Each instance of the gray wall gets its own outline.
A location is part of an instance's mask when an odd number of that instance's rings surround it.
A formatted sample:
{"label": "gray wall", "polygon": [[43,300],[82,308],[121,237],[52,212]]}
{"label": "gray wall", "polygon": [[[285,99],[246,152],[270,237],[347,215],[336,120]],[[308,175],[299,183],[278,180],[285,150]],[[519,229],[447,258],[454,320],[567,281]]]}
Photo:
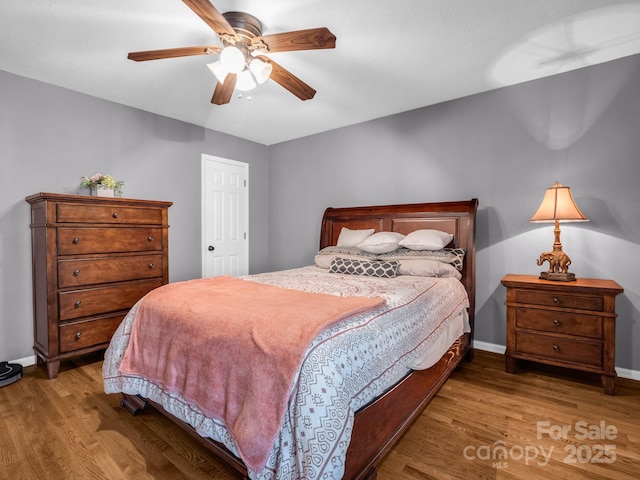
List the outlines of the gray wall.
{"label": "gray wall", "polygon": [[278,270],[310,263],[318,246],[320,217],[326,207],[468,199],[479,198],[476,339],[496,345],[505,345],[505,292],[499,281],[507,273],[538,274],[541,269],[534,263],[540,253],[552,249],[553,226],[529,223],[545,192],[556,180],[571,187],[577,203],[591,222],[562,225],[562,241],[573,262],[570,270],[580,277],[614,278],[626,291],[617,299],[617,366],[640,371],[640,283],[637,276],[640,265],[640,138],[640,55],[544,79],[489,92],[269,147],[270,205],[270,267]]}
{"label": "gray wall", "polygon": [[205,153],[248,163],[250,179],[250,232],[255,239],[250,248],[250,271],[256,272],[268,269],[267,245],[268,163],[267,147],[185,123],[148,113],[0,71],[0,177],[4,181],[0,193],[0,360],[22,359],[33,355],[33,329],[29,208],[23,197],[37,192],[76,193],[82,176],[102,172],[124,181],[124,197],[171,201],[175,204],[169,209],[170,281],[199,277],[201,273],[200,183],[201,179],[201,154]]}
{"label": "gray wall", "polygon": [[636,94],[640,81],[640,56],[635,56],[550,78],[510,87],[268,147],[5,73],[0,71],[0,159],[4,184],[0,194],[0,359],[17,359],[32,355],[32,330],[29,213],[24,196],[41,191],[75,193],[81,176],[102,171],[125,181],[125,196],[174,201],[170,211],[170,281],[200,276],[200,154],[206,153],[250,163],[251,272],[281,269],[310,264],[318,245],[320,220],[325,207],[467,199],[479,197],[477,293],[477,339],[492,344],[505,345],[504,290],[499,283],[504,273],[539,273],[535,260],[540,252],[550,250],[553,240],[552,226],[528,223],[546,190],[556,180],[571,187],[577,202],[591,222],[562,226],[562,242],[573,263],[571,270],[581,277],[613,278],[626,289],[618,299],[617,366],[640,371],[640,356],[632,346],[640,344],[640,287],[637,277],[640,254],[640,134],[640,99]]}

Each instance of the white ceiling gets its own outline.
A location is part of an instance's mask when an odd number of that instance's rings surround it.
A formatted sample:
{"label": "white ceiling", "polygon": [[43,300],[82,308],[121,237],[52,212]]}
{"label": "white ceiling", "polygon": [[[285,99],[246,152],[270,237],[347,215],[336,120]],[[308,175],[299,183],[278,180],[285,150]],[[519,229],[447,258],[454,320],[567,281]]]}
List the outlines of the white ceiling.
{"label": "white ceiling", "polygon": [[303,102],[271,80],[251,92],[252,99],[233,97],[230,103],[221,107],[210,103],[216,80],[205,66],[216,57],[201,56],[141,62],[127,60],[127,52],[206,44],[219,44],[217,35],[180,0],[0,0],[0,69],[83,93],[216,130],[267,145],[296,138],[618,58],[640,53],[640,1],[558,0],[212,0],[218,11],[246,11],[262,20],[264,34],[326,26],[338,37],[335,49],[278,53],[270,57],[317,90],[316,98]]}

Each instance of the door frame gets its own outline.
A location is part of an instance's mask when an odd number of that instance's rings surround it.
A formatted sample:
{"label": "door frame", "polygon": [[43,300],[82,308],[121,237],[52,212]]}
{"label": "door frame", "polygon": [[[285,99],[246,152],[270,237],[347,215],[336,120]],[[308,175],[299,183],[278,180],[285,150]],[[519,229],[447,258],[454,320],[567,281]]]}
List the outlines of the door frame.
{"label": "door frame", "polygon": [[249,243],[250,239],[249,226],[249,164],[247,163],[216,156],[202,153],[201,158],[201,277],[204,277],[206,269],[207,253],[207,243],[205,224],[207,217],[206,205],[207,207],[206,196],[207,188],[205,171],[208,164],[213,163],[220,163],[244,169],[244,178],[246,186],[244,190],[244,208],[243,214],[245,221],[245,229],[246,239],[242,253],[246,261],[246,272],[240,274],[248,274],[249,270]]}

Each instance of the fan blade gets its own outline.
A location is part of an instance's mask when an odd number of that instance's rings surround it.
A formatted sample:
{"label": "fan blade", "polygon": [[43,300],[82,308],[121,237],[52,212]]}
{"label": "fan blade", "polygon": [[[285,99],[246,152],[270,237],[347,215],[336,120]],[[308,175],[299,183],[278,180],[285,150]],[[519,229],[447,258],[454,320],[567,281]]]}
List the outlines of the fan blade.
{"label": "fan blade", "polygon": [[211,28],[222,38],[226,36],[238,40],[237,34],[221,13],[207,0],[183,0],[183,2]]}
{"label": "fan blade", "polygon": [[209,45],[207,46],[179,47],[180,48],[163,49],[147,51],[131,52],[128,55],[128,59],[136,61],[144,61],[198,55],[206,55],[219,53],[221,50],[221,46]]}
{"label": "fan blade", "polygon": [[269,58],[265,56],[258,56],[259,59],[272,65],[273,69],[271,73],[270,78],[287,90],[302,100],[312,99],[317,91],[305,83],[286,69]]}
{"label": "fan blade", "polygon": [[218,82],[215,89],[211,102],[212,104],[221,105],[229,103],[232,95],[235,88],[237,75],[230,72],[225,79],[224,83]]}
{"label": "fan blade", "polygon": [[257,46],[266,46],[268,52],[276,52],[321,49],[335,48],[336,36],[325,27],[311,29],[294,31],[276,34],[266,35],[260,37],[256,37],[251,40],[252,45]]}

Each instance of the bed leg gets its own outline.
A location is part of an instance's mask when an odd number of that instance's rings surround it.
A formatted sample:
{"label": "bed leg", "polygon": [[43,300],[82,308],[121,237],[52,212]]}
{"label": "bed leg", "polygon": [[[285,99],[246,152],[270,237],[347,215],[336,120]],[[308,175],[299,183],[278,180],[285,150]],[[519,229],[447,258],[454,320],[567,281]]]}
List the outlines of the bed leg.
{"label": "bed leg", "polygon": [[143,398],[137,395],[122,394],[121,405],[125,409],[134,416],[146,407],[147,403]]}
{"label": "bed leg", "polygon": [[474,356],[474,349],[471,347],[466,353],[464,357],[465,360],[469,362],[470,362],[473,360]]}

